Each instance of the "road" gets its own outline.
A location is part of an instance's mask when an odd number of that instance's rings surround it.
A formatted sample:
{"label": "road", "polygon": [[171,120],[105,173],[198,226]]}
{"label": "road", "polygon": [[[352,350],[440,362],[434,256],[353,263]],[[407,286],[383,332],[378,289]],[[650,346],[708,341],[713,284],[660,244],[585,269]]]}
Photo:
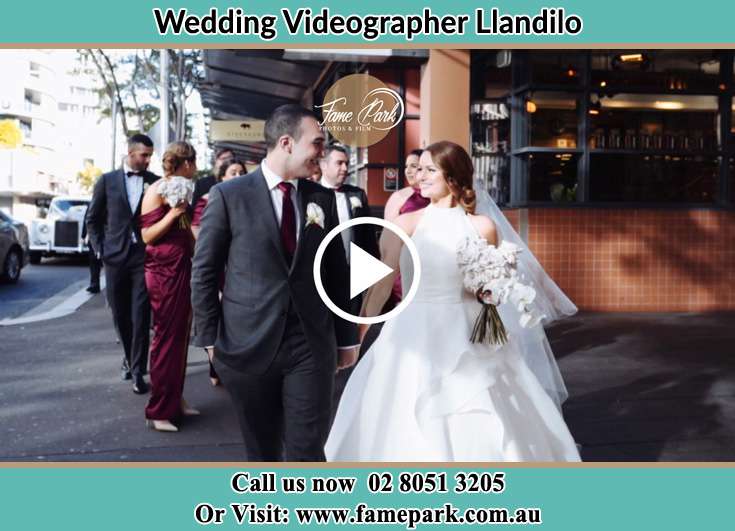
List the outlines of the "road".
{"label": "road", "polygon": [[20,278],[17,284],[0,283],[0,320],[20,316],[30,311],[66,290],[72,291],[86,287],[89,280],[89,272],[86,259],[68,258],[55,258],[45,258],[39,266],[30,264],[23,268]]}

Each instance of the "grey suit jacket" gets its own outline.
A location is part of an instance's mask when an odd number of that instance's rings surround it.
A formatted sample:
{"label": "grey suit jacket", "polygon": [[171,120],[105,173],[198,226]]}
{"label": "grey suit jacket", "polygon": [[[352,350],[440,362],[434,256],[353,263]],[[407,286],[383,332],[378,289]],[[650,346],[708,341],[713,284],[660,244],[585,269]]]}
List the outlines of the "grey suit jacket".
{"label": "grey suit jacket", "polygon": [[[251,174],[216,185],[210,191],[208,204],[203,216],[194,255],[191,286],[194,321],[194,344],[201,346],[215,345],[215,355],[224,363],[234,369],[256,374],[264,372],[270,364],[283,338],[289,306],[298,314],[312,354],[326,366],[333,365],[338,347],[358,344],[356,326],[333,315],[318,296],[313,278],[313,264],[317,248],[328,232],[338,224],[335,194],[305,179],[300,181],[298,191],[301,225],[297,248],[291,266],[287,263],[270,194],[262,171],[258,169]],[[341,240],[337,236],[328,246],[322,262],[322,277],[324,286],[331,299],[343,309],[349,308],[349,275]],[[325,212],[325,227],[314,224],[306,225],[306,206],[314,202]],[[219,296],[220,278],[224,272],[224,281],[221,301]]]}

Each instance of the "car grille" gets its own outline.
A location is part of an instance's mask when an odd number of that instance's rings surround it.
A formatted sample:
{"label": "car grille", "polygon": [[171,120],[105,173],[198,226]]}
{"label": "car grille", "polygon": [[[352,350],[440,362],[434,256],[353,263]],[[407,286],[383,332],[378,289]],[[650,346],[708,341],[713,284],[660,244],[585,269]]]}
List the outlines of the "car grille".
{"label": "car grille", "polygon": [[58,247],[77,247],[79,241],[78,222],[74,221],[55,221],[54,240],[54,245]]}

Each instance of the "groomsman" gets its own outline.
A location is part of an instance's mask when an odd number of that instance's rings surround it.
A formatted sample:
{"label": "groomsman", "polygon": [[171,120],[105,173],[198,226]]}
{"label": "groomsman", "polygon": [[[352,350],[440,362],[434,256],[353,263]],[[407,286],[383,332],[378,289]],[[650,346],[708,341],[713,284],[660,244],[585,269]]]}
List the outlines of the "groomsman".
{"label": "groomsman", "polygon": [[[333,144],[325,147],[324,156],[319,163],[322,175],[320,183],[324,187],[335,190],[339,219],[340,223],[356,218],[370,216],[367,194],[364,190],[356,186],[345,183],[348,173],[349,165],[347,152],[345,148],[339,145]],[[369,253],[377,258],[379,254],[376,235],[374,227],[369,225],[358,225],[341,233],[349,264],[349,243],[353,242]]]}
{"label": "groomsman", "polygon": [[196,206],[200,198],[207,194],[214,185],[217,184],[217,175],[222,164],[229,159],[235,158],[235,154],[231,149],[225,148],[217,151],[215,155],[213,174],[202,178],[196,181],[191,204],[192,209]]}
{"label": "groomsman", "polygon": [[107,296],[124,350],[122,369],[123,379],[133,379],[133,391],[137,394],[144,394],[149,390],[143,376],[146,371],[149,344],[150,308],[144,275],[144,263],[145,247],[140,233],[139,220],[142,197],[146,188],[159,178],[147,170],[153,151],[153,143],[147,135],[135,134],[128,141],[128,153],[122,168],[102,175],[96,184],[87,214],[87,230],[92,247],[97,255],[104,263]]}

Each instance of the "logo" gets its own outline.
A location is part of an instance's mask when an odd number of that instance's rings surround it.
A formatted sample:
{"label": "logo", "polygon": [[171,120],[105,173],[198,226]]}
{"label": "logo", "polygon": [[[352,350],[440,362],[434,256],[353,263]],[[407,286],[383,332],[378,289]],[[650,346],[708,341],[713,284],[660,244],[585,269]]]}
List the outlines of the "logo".
{"label": "logo", "polygon": [[[417,292],[421,276],[421,265],[417,249],[412,239],[398,226],[381,218],[367,217],[359,217],[339,224],[328,233],[318,247],[313,264],[313,277],[318,294],[326,306],[336,315],[347,321],[359,324],[374,324],[381,323],[396,316],[410,304]],[[403,243],[410,255],[410,273],[411,283],[408,291],[400,303],[387,313],[373,316],[358,316],[345,311],[332,301],[325,289],[322,278],[322,261],[328,245],[335,238],[340,236],[343,231],[359,225],[377,225],[394,233]],[[390,266],[373,257],[354,243],[350,242],[350,300],[394,271]]]}
{"label": "logo", "polygon": [[367,74],[353,74],[342,78],[329,88],[321,105],[315,105],[315,109],[321,112],[322,118],[320,124],[323,130],[327,131],[343,144],[355,147],[366,147],[374,144],[385,138],[391,129],[400,123],[405,113],[405,104],[397,92],[389,88],[378,79]]}

